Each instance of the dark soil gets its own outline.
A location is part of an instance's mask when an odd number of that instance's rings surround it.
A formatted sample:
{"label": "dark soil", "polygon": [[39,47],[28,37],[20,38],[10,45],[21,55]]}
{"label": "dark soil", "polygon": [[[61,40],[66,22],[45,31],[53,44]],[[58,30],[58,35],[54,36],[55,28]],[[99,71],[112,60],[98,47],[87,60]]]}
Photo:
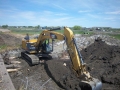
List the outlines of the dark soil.
{"label": "dark soil", "polygon": [[[17,72],[15,72],[9,73],[13,83],[16,89],[17,90],[64,90],[62,89],[61,88],[57,86],[57,84],[53,82],[54,81],[49,78],[52,78],[48,76],[44,68],[44,64],[41,64],[33,66],[29,66],[29,65],[25,60],[21,59],[18,60],[22,63],[20,65],[23,67]],[[48,81],[49,80],[51,81]]]}
{"label": "dark soil", "polygon": [[108,45],[100,39],[97,40],[93,43],[95,44],[90,45],[90,46],[83,50],[82,51],[82,55],[85,63],[87,63],[88,69],[92,76],[98,78],[102,81],[103,85],[103,90],[109,90],[107,89],[116,90],[120,90],[120,47],[116,46],[110,46]]}
{"label": "dark soil", "polygon": [[[103,85],[102,90],[120,90],[120,59],[119,61],[120,55],[120,47],[114,46],[110,46],[108,45],[99,38],[100,39],[95,40],[95,42],[91,45],[85,49],[81,51],[83,58],[85,63],[87,63],[87,68],[88,70],[94,78],[97,78],[102,81]],[[80,79],[76,77],[76,76],[71,70],[69,67],[70,64],[67,63],[67,66],[65,66],[62,64],[66,61],[53,60],[55,61],[47,61],[46,64],[46,69],[50,77],[52,77],[54,80],[59,86],[64,88],[68,90],[80,90]],[[85,89],[83,90],[87,90],[89,89]]]}
{"label": "dark soil", "polygon": [[[47,74],[48,72],[48,74],[58,85],[59,86],[62,88],[64,88],[66,90],[81,90],[81,88],[79,86],[79,82],[80,82],[78,78],[74,75],[75,74],[71,72],[71,70],[68,65],[70,65],[70,60],[69,60],[66,62],[67,61],[57,60],[50,61],[52,60],[48,61],[47,61],[45,66],[47,67],[45,67]],[[67,63],[67,66],[62,65],[65,63]]]}

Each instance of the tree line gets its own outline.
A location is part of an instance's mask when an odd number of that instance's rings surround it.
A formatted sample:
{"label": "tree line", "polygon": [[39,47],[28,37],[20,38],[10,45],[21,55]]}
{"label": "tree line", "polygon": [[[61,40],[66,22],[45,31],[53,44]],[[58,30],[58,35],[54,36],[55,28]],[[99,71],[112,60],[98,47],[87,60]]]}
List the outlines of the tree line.
{"label": "tree line", "polygon": [[[38,29],[42,26],[38,25],[36,26],[13,26],[13,28],[18,28],[22,27],[27,28],[38,28]],[[74,25],[72,29],[75,30],[81,30],[82,27],[78,25],[75,25],[75,27]],[[8,28],[10,26],[6,25],[2,25],[1,27],[4,28]]]}

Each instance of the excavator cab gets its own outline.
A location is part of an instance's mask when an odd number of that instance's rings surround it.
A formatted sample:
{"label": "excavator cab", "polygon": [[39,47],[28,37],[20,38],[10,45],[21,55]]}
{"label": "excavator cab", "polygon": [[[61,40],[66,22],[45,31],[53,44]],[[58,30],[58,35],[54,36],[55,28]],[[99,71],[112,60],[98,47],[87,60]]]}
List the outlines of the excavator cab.
{"label": "excavator cab", "polygon": [[46,39],[42,44],[42,53],[48,54],[52,52],[53,51],[52,48],[49,43],[49,39]]}

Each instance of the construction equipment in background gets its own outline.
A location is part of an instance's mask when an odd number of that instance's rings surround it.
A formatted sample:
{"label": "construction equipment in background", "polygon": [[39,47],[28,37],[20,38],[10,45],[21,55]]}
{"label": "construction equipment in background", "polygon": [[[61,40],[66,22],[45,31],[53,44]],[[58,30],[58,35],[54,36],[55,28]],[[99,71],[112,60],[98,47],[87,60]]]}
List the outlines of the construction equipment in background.
{"label": "construction equipment in background", "polygon": [[[100,81],[97,79],[93,78],[90,74],[86,69],[86,65],[83,61],[82,56],[79,50],[78,49],[75,38],[74,39],[74,35],[72,31],[72,30],[68,29],[70,28],[64,27],[64,34],[62,34],[54,31],[58,29],[45,30],[43,31],[42,32],[37,39],[32,39],[28,41],[30,42],[28,42],[25,40],[22,41],[22,47],[24,50],[25,51],[21,52],[21,56],[25,58],[26,58],[26,60],[30,62],[32,65],[39,64],[40,61],[39,60],[40,57],[49,57],[49,55],[53,50],[53,43],[54,45],[53,41],[56,39],[60,40],[64,40],[66,42],[68,54],[69,54],[72,64],[72,67],[73,69],[76,73],[78,77],[80,77],[81,82],[79,82],[83,84],[84,85],[80,86],[82,90],[100,90],[102,89],[102,85],[101,81]],[[52,47],[50,47],[50,41],[51,39],[51,43]]]}

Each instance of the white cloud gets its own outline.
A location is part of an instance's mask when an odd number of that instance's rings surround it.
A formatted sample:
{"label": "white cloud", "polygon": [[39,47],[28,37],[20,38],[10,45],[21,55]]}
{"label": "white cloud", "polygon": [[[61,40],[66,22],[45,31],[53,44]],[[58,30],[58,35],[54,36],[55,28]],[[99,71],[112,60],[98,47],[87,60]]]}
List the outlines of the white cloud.
{"label": "white cloud", "polygon": [[32,20],[36,18],[35,16],[35,12],[29,11],[25,12],[22,12],[18,13],[18,15],[19,17],[27,19]]}
{"label": "white cloud", "polygon": [[[41,14],[46,15],[50,15],[54,13],[55,12],[49,11],[45,10],[47,11],[42,11]],[[36,11],[36,13],[37,13],[37,12]],[[39,12],[38,11],[38,13],[39,13]]]}
{"label": "white cloud", "polygon": [[61,16],[65,16],[69,14],[66,13],[58,13],[54,15]]}
{"label": "white cloud", "polygon": [[77,12],[81,13],[83,13],[92,12],[90,10],[81,10]]}
{"label": "white cloud", "polygon": [[39,0],[26,0],[26,1],[37,4],[42,5],[48,4],[49,2],[49,0],[43,0],[45,1],[41,0],[43,1]]}
{"label": "white cloud", "polygon": [[78,21],[84,21],[82,20],[86,21],[88,19],[84,18],[73,18],[73,20]]}
{"label": "white cloud", "polygon": [[112,17],[108,17],[103,19],[106,20],[110,22],[111,21],[117,21],[118,19],[119,18]]}
{"label": "white cloud", "polygon": [[120,14],[120,10],[117,11],[107,12],[104,14],[117,14],[115,15]]}
{"label": "white cloud", "polygon": [[57,5],[58,4],[53,4],[54,6],[60,9],[65,10],[67,10],[61,6]]}
{"label": "white cloud", "polygon": [[103,19],[107,20],[114,20],[116,18],[110,17],[106,18]]}
{"label": "white cloud", "polygon": [[92,14],[86,14],[90,17],[95,18],[99,18],[100,20],[101,16],[100,15]]}

